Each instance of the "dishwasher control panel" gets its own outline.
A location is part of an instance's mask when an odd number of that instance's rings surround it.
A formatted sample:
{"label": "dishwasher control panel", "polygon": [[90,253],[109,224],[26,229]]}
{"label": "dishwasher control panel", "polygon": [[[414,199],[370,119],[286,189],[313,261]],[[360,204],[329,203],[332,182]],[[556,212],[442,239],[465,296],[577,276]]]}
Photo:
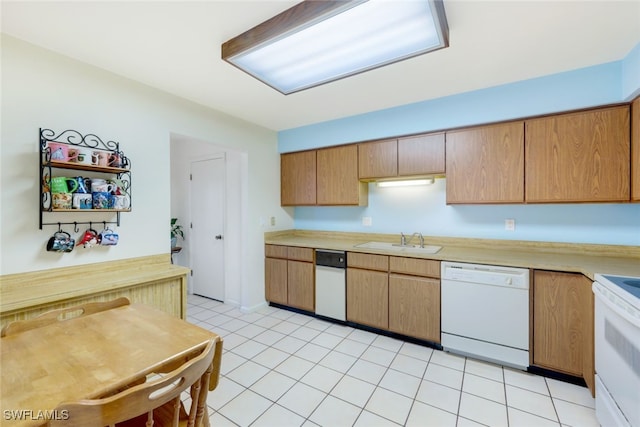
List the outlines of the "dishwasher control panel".
{"label": "dishwasher control panel", "polygon": [[529,270],[521,268],[496,266],[449,262],[442,262],[441,267],[441,280],[447,280],[498,286],[504,286],[525,289],[529,289]]}
{"label": "dishwasher control panel", "polygon": [[338,268],[346,268],[346,253],[343,251],[321,250],[316,249],[316,265],[320,266],[324,266]]}

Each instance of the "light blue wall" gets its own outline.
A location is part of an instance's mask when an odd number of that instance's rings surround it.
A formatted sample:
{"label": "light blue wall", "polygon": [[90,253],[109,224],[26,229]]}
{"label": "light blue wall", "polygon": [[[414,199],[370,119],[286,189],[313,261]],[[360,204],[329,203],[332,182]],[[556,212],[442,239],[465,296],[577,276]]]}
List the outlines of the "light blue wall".
{"label": "light blue wall", "polygon": [[[433,186],[393,188],[379,188],[374,184],[369,184],[369,203],[367,207],[295,207],[295,228],[300,229],[382,233],[394,234],[420,232],[426,235],[514,240],[548,241],[634,245],[640,245],[640,204],[577,204],[553,205],[446,205],[445,179],[437,179]],[[515,219],[516,224],[515,231],[504,231],[504,219]],[[372,217],[372,227],[366,227],[362,225],[362,217]]]}
{"label": "light blue wall", "polygon": [[[439,179],[434,186],[410,188],[380,188],[369,184],[369,207],[297,207],[294,214],[295,228],[302,229],[393,233],[418,231],[426,235],[525,240],[634,245],[640,245],[640,204],[588,204],[457,206],[446,206],[445,179]],[[471,125],[627,101],[640,91],[640,43],[624,60],[505,85],[282,131],[279,135],[279,152],[286,152]],[[504,221],[508,217],[516,220],[516,231],[504,231]],[[365,227],[360,224],[363,216],[372,216],[373,226]]]}

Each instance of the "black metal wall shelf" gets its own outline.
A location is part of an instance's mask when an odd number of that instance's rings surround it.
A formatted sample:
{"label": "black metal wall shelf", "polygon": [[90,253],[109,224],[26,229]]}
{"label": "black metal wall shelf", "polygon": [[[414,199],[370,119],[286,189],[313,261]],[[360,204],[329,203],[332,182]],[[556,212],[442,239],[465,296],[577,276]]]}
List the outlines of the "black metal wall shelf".
{"label": "black metal wall shelf", "polygon": [[[69,129],[57,134],[53,130],[39,128],[39,156],[38,163],[40,181],[39,202],[40,206],[39,221],[39,229],[46,225],[52,225],[60,227],[64,225],[71,225],[86,224],[99,223],[120,225],[120,212],[131,212],[132,200],[130,161],[120,149],[119,143],[114,141],[104,141],[95,134],[88,134],[84,135],[77,131]],[[129,196],[129,207],[125,209],[57,209],[53,207],[51,187],[52,169],[70,170],[90,172],[92,174],[107,174],[114,175],[117,179],[123,192]],[[69,149],[75,149],[86,148],[96,150],[118,159],[118,165],[110,166],[76,163],[69,161],[63,161],[52,158],[52,152],[49,143],[62,144]],[[43,213],[116,213],[116,221],[64,222],[43,222]]]}

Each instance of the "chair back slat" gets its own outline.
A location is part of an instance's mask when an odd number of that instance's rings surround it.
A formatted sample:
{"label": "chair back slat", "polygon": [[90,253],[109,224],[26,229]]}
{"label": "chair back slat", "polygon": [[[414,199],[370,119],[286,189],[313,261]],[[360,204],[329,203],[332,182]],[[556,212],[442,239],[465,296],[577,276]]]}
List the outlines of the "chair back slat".
{"label": "chair back slat", "polygon": [[[191,359],[176,369],[158,379],[136,385],[117,394],[105,398],[63,403],[56,408],[56,413],[68,415],[67,420],[49,420],[49,427],[102,427],[126,421],[146,413],[151,413],[155,409],[170,402],[176,411],[180,409],[180,394],[193,385],[200,385],[210,374],[216,346],[216,340],[210,340],[199,355]],[[177,427],[178,416],[173,415],[173,425]]]}
{"label": "chair back slat", "polygon": [[0,332],[1,337],[7,336],[37,328],[61,321],[64,321],[72,318],[84,316],[130,304],[129,298],[121,297],[110,301],[102,302],[93,302],[70,307],[53,310],[44,313],[32,319],[14,321],[6,325]]}

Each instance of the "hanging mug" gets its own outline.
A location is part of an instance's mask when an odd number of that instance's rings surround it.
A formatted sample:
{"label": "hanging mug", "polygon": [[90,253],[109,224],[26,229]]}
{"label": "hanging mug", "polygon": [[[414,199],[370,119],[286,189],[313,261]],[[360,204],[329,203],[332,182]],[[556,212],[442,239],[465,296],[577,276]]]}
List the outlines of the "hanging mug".
{"label": "hanging mug", "polygon": [[99,244],[99,236],[97,232],[90,228],[85,231],[83,235],[77,244],[77,246],[81,246],[81,245],[85,248],[90,248],[95,245]]}
{"label": "hanging mug", "polygon": [[73,238],[67,233],[63,231],[59,230],[49,239],[47,243],[46,250],[52,252],[71,252],[75,246],[75,242]]}
{"label": "hanging mug", "polygon": [[117,245],[119,240],[119,234],[107,227],[100,234],[100,244],[106,246],[108,246]]}

